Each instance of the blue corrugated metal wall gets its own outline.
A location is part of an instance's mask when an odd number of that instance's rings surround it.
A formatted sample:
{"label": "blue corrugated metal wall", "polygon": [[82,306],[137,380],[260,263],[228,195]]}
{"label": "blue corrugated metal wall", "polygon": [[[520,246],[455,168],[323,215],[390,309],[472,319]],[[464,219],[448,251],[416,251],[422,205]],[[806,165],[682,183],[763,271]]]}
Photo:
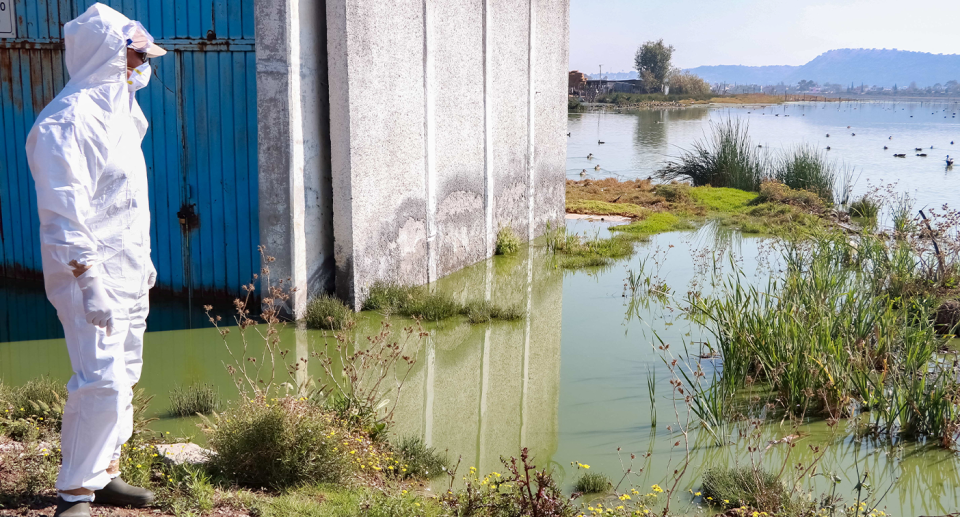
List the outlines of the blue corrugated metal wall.
{"label": "blue corrugated metal wall", "polygon": [[[136,95],[151,125],[143,144],[150,180],[153,257],[160,287],[195,296],[218,293],[236,294],[258,269],[257,138],[253,0],[110,0],[102,2],[141,22],[170,53],[151,62],[156,72],[150,85]],[[0,39],[0,190],[0,276],[11,278],[38,278],[41,269],[35,191],[24,153],[25,137],[40,110],[59,92],[68,78],[63,60],[62,25],[93,4],[93,0],[15,0],[18,32],[17,39]]]}

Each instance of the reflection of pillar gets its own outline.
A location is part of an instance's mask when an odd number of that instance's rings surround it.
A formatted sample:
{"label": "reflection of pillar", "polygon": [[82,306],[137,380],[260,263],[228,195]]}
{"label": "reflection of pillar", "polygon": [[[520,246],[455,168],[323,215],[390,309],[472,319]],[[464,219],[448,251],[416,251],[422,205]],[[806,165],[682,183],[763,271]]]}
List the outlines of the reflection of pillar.
{"label": "reflection of pillar", "polygon": [[[480,407],[477,434],[478,432],[478,449],[476,463],[479,466],[484,455],[485,446],[484,433],[484,420],[487,414],[487,394],[489,387],[490,352],[491,336],[491,326],[487,325],[484,333],[482,350],[480,396]],[[492,294],[493,274],[493,260],[487,260],[484,277],[485,289],[485,301],[490,302]]]}
{"label": "reflection of pillar", "polygon": [[426,446],[433,446],[433,414],[434,392],[434,382],[436,355],[434,338],[432,335],[426,338],[427,346],[425,356],[426,361],[424,378],[424,434],[423,439]]}
{"label": "reflection of pillar", "polygon": [[533,310],[533,299],[532,295],[533,283],[533,270],[532,249],[528,254],[532,258],[526,261],[527,267],[526,300],[524,342],[522,368],[522,384],[520,406],[520,420],[521,424],[519,438],[521,447],[526,446],[526,427],[527,421],[524,417],[527,410],[526,405],[529,374],[530,342],[530,333]]}
{"label": "reflection of pillar", "polygon": [[295,338],[295,359],[297,367],[294,373],[294,379],[296,383],[297,392],[297,396],[305,396],[310,379],[309,371],[306,366],[309,361],[309,345],[308,334],[305,325],[302,321],[297,324],[294,334]]}

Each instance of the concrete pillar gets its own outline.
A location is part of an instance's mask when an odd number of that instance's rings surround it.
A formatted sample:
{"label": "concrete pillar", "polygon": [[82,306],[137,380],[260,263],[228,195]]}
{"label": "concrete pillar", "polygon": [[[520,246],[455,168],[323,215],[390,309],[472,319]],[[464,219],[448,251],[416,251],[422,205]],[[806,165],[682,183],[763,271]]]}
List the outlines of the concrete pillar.
{"label": "concrete pillar", "polygon": [[269,264],[272,283],[282,282],[291,291],[288,312],[299,318],[310,295],[332,288],[332,208],[329,181],[329,123],[326,88],[325,13],[313,0],[256,0],[255,9],[259,184],[260,240],[267,254],[277,259]]}
{"label": "concrete pillar", "polygon": [[493,254],[496,233],[507,226],[526,239],[541,234],[548,223],[562,224],[563,209],[569,0],[400,0],[386,4],[356,0],[326,0],[329,57],[332,183],[337,294],[358,308],[372,283],[379,281],[413,284],[427,283]]}

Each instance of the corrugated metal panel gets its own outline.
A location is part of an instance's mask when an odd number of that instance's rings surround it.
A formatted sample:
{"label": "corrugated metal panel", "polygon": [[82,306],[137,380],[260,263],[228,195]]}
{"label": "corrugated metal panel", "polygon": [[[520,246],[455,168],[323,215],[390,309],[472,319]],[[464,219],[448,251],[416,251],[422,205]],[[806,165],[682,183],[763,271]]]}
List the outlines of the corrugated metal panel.
{"label": "corrugated metal panel", "polygon": [[[152,126],[143,143],[150,181],[153,258],[161,287],[194,295],[235,293],[259,270],[258,241],[256,94],[253,14],[254,0],[104,0],[106,4],[143,23],[171,53],[152,62],[156,72],[150,86],[136,95]],[[0,276],[11,278],[38,278],[41,269],[35,192],[24,154],[25,137],[40,110],[60,91],[68,77],[63,61],[62,24],[94,4],[94,0],[16,0],[18,39],[0,41],[0,158]],[[196,217],[179,218],[192,210]]]}

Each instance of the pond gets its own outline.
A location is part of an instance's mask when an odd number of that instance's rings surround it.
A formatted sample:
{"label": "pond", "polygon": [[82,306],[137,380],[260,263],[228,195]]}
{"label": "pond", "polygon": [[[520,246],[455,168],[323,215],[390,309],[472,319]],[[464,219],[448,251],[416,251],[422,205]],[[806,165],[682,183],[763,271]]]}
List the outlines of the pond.
{"label": "pond", "polygon": [[[960,103],[935,103],[833,102],[829,103],[792,103],[770,106],[696,107],[620,113],[613,111],[569,114],[568,132],[567,175],[568,179],[581,179],[580,172],[586,168],[587,178],[617,177],[631,179],[651,177],[668,160],[709,134],[709,123],[737,117],[747,122],[752,140],[773,154],[801,143],[811,144],[821,149],[831,147],[828,156],[857,171],[854,195],[895,183],[897,191],[909,193],[916,200],[915,207],[939,207],[945,203],[956,204],[960,187],[960,167],[947,168],[945,157],[960,154]],[[895,154],[907,154],[906,158],[894,158]]]}
{"label": "pond", "polygon": [[[526,316],[520,321],[472,325],[460,319],[429,326],[430,334],[416,349],[417,359],[397,403],[395,436],[419,436],[465,468],[475,466],[481,473],[502,470],[500,460],[528,446],[538,466],[551,466],[569,491],[579,473],[571,462],[580,462],[618,482],[634,453],[637,458],[627,482],[639,486],[664,485],[671,472],[689,466],[677,492],[697,491],[702,473],[713,466],[749,465],[753,458],[790,479],[797,463],[808,465],[815,459],[810,445],[826,450],[811,488],[820,493],[832,486],[826,475],[837,475],[836,493],[855,501],[854,487],[866,469],[877,492],[889,491],[880,505],[893,515],[942,515],[960,510],[960,461],[954,453],[929,444],[893,443],[857,437],[852,423],[815,420],[796,426],[780,421],[765,424],[757,441],[734,437],[736,444],[719,447],[705,432],[690,432],[689,444],[679,429],[688,427],[687,409],[672,396],[667,362],[688,352],[694,361],[710,335],[682,310],[688,291],[709,293],[717,280],[738,270],[750,281],[764,282],[781,268],[773,239],[743,236],[708,225],[698,230],[660,234],[638,244],[636,254],[609,267],[570,271],[559,269],[541,241],[512,257],[494,257],[442,279],[434,287],[465,301],[484,297],[503,305],[521,305]],[[595,153],[611,168],[607,173],[633,177],[649,175],[675,146],[685,146],[700,135],[705,121],[731,111],[695,108],[681,111],[571,115],[568,169],[580,171],[580,154]],[[232,361],[216,329],[150,331],[145,338],[144,369],[140,387],[152,396],[153,430],[203,441],[196,418],[169,417],[169,393],[175,387],[199,381],[217,385],[225,399],[237,396],[226,367]],[[68,380],[71,367],[61,338],[0,343],[0,379],[15,386],[43,374]],[[22,305],[46,303],[34,287],[0,288],[9,318],[31,325],[57,326],[56,317]],[[282,332],[282,346],[302,358],[331,340],[325,332],[290,328]],[[624,282],[630,272],[641,272],[665,282],[665,296],[632,297]],[[927,172],[918,158],[895,163],[911,165],[900,174],[902,181],[925,174],[956,187],[957,179],[930,160]],[[915,179],[910,184],[923,203],[945,203],[951,195]],[[569,231],[606,236],[608,224],[568,219]],[[364,314],[356,332],[371,334],[379,330],[381,315]],[[767,130],[765,141],[777,142],[776,122],[757,123],[752,117],[751,131]],[[694,514],[699,502],[682,495],[672,509]],[[606,140],[601,151],[590,149],[586,131],[600,132]],[[708,374],[720,363],[708,358],[700,360]],[[766,108],[800,114],[800,106]],[[937,120],[925,135],[946,131]],[[664,126],[661,137],[651,136],[652,125]],[[789,436],[797,446],[770,443]],[[231,307],[224,305],[214,309],[226,317]],[[394,317],[395,329],[411,323]],[[849,160],[865,150],[851,147]],[[231,332],[230,343],[237,347],[238,332]],[[822,119],[808,111],[810,124]],[[302,375],[321,376],[314,368]]]}

